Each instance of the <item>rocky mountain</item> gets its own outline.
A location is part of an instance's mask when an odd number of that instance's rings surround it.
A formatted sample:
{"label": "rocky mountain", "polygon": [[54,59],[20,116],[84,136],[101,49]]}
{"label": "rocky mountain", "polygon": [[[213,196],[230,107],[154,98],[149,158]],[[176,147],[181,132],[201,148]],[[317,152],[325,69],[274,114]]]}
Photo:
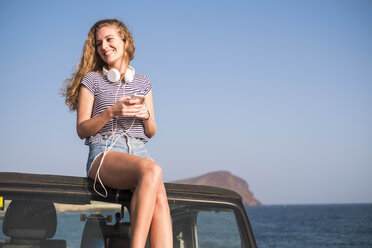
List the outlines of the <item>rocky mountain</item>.
{"label": "rocky mountain", "polygon": [[253,194],[249,189],[249,187],[246,181],[234,175],[227,171],[217,171],[215,172],[211,172],[204,175],[197,177],[185,179],[174,181],[171,183],[179,183],[188,184],[203,185],[214,186],[229,189],[235,191],[241,195],[243,200],[243,204],[247,206],[251,206],[262,205],[256,198],[254,198]]}

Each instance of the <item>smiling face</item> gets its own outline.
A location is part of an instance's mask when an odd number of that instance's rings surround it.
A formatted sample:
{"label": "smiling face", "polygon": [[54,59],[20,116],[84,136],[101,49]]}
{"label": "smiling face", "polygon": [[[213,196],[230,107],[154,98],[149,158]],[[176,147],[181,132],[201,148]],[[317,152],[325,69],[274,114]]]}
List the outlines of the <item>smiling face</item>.
{"label": "smiling face", "polygon": [[109,69],[115,68],[121,70],[124,64],[128,64],[128,60],[125,51],[125,43],[123,39],[119,35],[116,28],[113,26],[104,26],[99,29],[96,34],[96,48],[98,53],[101,58],[107,65]]}

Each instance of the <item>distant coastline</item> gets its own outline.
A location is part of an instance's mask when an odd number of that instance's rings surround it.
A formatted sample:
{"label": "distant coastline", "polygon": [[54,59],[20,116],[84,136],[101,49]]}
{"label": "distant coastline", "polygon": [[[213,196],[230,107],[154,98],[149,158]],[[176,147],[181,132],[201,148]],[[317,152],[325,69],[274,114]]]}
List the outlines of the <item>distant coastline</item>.
{"label": "distant coastline", "polygon": [[255,195],[250,191],[248,183],[243,179],[234,175],[228,171],[214,171],[216,172],[211,172],[197,177],[185,179],[174,181],[171,183],[189,184],[200,185],[204,185],[224,188],[235,191],[242,196],[243,205],[248,206],[258,206],[263,204],[253,196]]}

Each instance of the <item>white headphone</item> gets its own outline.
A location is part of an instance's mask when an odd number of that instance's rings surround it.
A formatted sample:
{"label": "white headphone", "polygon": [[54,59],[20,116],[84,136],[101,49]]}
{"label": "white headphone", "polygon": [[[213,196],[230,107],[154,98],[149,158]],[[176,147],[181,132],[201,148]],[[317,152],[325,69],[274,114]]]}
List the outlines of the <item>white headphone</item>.
{"label": "white headphone", "polygon": [[[107,77],[109,81],[115,83],[119,81],[121,76],[119,70],[115,69],[111,69],[108,71],[104,66],[103,69],[103,75],[107,76]],[[132,82],[135,74],[135,70],[133,67],[129,66],[128,65],[124,78],[125,83],[129,83]]]}

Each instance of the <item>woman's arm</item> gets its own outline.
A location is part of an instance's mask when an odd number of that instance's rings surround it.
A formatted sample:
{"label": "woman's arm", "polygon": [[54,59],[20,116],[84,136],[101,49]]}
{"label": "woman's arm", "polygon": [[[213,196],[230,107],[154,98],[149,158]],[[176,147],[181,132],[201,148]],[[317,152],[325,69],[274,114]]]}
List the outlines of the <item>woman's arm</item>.
{"label": "woman's arm", "polygon": [[93,106],[94,101],[94,97],[90,91],[83,85],[80,88],[79,93],[77,113],[77,130],[78,136],[82,139],[86,138],[96,133],[103,128],[106,123],[113,118],[112,111],[109,110],[109,108],[97,115],[92,118],[91,117]]}
{"label": "woman's arm", "polygon": [[154,111],[153,100],[152,91],[150,90],[148,94],[145,97],[145,104],[143,104],[141,109],[136,116],[136,117],[141,118],[144,120],[144,129],[145,135],[149,138],[153,137],[155,135],[156,131],[156,125],[154,115]]}

